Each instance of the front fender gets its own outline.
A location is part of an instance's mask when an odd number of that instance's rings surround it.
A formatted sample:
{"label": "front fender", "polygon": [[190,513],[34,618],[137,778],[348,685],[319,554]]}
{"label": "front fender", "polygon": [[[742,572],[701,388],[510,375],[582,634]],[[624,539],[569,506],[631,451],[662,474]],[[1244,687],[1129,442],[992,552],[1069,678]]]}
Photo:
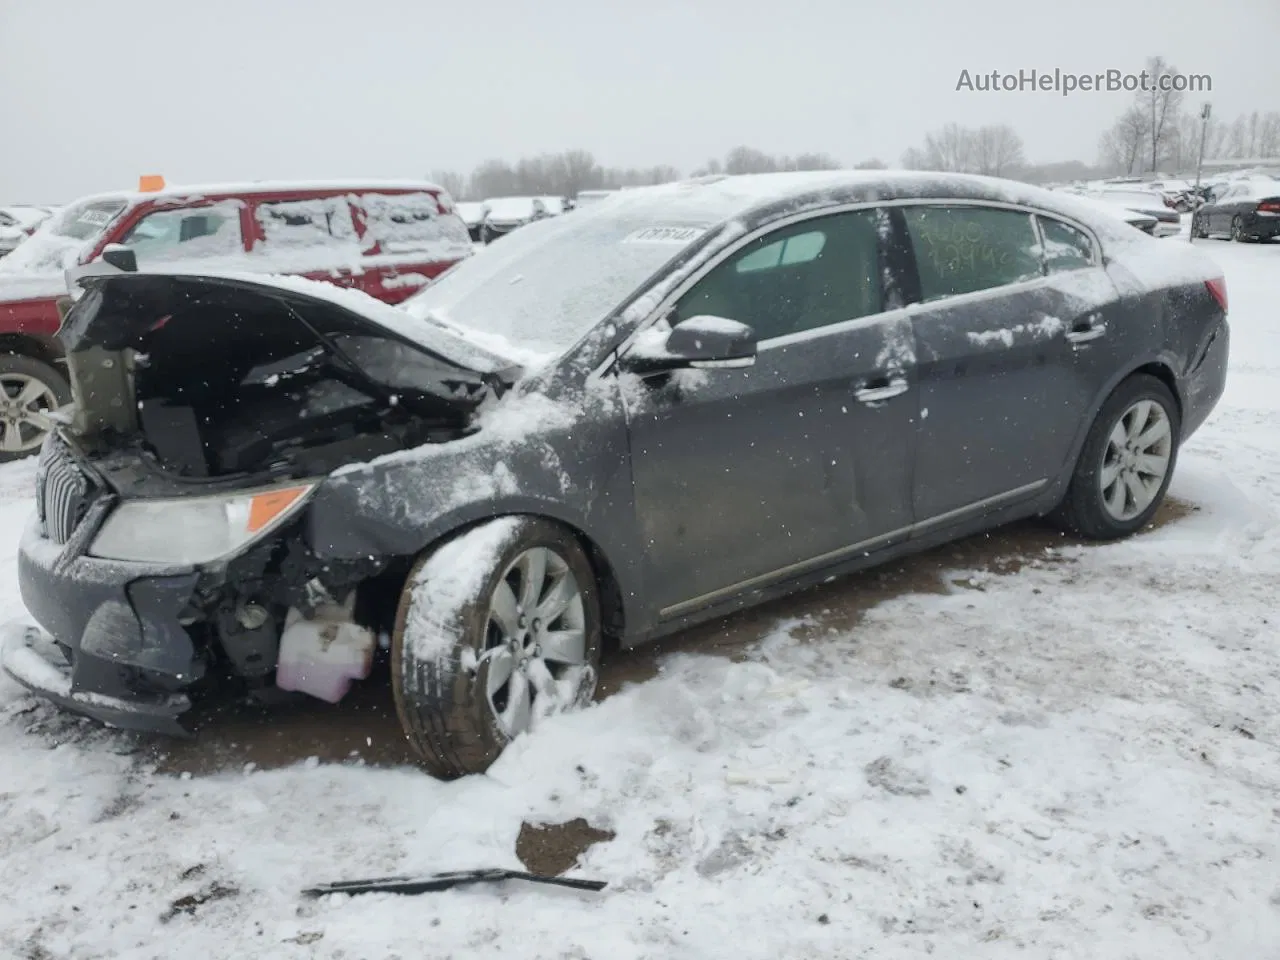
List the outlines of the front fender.
{"label": "front fender", "polygon": [[473,436],[420,448],[342,470],[324,480],[309,503],[304,523],[307,542],[321,560],[409,559],[460,528],[498,515],[531,514],[554,519],[584,535],[599,551],[615,576],[626,609],[642,598],[641,551],[635,517],[625,420],[610,407],[579,411],[574,421],[513,433],[483,429]]}

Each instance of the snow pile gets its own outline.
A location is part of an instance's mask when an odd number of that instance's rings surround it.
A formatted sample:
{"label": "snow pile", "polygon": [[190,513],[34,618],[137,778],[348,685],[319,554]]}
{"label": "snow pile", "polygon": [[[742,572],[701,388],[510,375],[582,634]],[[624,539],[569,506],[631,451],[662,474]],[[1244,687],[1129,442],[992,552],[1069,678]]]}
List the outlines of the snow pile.
{"label": "snow pile", "polygon": [[405,626],[406,643],[419,663],[435,661],[446,657],[452,652],[462,629],[459,618],[467,602],[478,594],[486,580],[493,574],[497,560],[517,532],[520,521],[517,517],[505,517],[478,525],[441,546],[419,570],[411,584],[413,600]]}

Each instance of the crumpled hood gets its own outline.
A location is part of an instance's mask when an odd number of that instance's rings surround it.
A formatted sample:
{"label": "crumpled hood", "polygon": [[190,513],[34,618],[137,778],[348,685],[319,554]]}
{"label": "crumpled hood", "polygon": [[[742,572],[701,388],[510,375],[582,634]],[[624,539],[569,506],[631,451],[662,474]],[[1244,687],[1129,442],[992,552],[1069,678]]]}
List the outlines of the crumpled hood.
{"label": "crumpled hood", "polygon": [[521,371],[513,361],[474,344],[452,332],[359,292],[297,277],[209,273],[199,274],[148,271],[133,273],[120,272],[86,277],[80,281],[86,292],[67,317],[58,335],[69,354],[90,346],[116,351],[130,345],[147,331],[180,315],[186,308],[219,295],[231,295],[251,301],[272,301],[285,312],[319,304],[328,309],[339,307],[350,322],[354,332],[391,337],[436,358],[483,377],[493,377],[513,383]]}

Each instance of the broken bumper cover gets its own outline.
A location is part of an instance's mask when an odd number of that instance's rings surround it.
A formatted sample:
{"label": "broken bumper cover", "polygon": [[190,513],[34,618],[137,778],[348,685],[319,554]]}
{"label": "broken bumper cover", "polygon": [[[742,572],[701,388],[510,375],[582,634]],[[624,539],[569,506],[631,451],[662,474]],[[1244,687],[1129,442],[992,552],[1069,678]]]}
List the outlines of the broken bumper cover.
{"label": "broken bumper cover", "polygon": [[18,554],[19,587],[29,612],[48,634],[25,627],[8,628],[0,637],[3,669],[16,681],[66,708],[115,727],[180,735],[188,732],[177,720],[192,705],[184,690],[203,675],[204,664],[180,620],[190,603],[200,575],[196,570],[113,562],[77,554],[45,538],[34,520],[25,532]]}
{"label": "broken bumper cover", "polygon": [[9,624],[0,631],[0,665],[7,675],[31,691],[72,712],[89,717],[111,727],[187,737],[188,732],[176,719],[191,707],[190,699],[185,694],[151,697],[137,696],[125,699],[92,692],[73,690],[73,669],[49,635],[35,627]]}

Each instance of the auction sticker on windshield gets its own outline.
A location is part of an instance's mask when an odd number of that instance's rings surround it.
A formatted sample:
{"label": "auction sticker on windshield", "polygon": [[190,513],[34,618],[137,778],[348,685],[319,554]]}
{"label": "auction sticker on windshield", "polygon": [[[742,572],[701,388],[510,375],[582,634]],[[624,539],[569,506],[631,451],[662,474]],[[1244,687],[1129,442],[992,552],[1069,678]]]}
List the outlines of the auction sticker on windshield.
{"label": "auction sticker on windshield", "polygon": [[655,226],[637,230],[623,238],[622,243],[686,244],[691,242],[706,232],[703,228],[672,226]]}

